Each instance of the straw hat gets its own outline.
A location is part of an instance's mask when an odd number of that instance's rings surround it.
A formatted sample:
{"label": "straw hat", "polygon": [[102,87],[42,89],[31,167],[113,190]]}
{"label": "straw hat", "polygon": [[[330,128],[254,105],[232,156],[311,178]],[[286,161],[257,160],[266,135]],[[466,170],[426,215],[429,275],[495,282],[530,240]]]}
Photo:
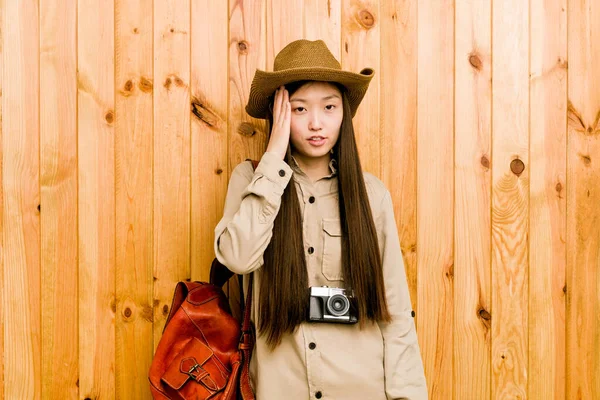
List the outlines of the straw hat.
{"label": "straw hat", "polygon": [[366,68],[357,73],[342,70],[340,64],[329,50],[322,40],[311,41],[305,40],[298,40],[290,43],[279,52],[275,58],[273,72],[257,70],[252,83],[246,111],[250,116],[265,120],[270,98],[278,87],[297,81],[306,80],[336,82],[346,87],[351,110],[353,117],[364,96],[375,71],[370,68]]}

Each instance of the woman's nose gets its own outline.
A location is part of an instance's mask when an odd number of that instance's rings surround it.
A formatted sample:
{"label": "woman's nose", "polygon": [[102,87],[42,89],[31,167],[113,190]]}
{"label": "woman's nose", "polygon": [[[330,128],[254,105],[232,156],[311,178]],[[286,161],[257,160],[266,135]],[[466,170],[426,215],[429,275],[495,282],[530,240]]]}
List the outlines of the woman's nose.
{"label": "woman's nose", "polygon": [[312,113],[309,122],[309,129],[312,130],[319,130],[321,129],[321,125],[320,118],[318,114],[319,113]]}

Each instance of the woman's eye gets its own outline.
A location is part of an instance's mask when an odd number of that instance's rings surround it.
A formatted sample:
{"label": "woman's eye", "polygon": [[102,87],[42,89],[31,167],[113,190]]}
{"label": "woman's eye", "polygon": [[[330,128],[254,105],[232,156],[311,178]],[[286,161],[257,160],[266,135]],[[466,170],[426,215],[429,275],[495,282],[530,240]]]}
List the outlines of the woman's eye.
{"label": "woman's eye", "polygon": [[298,107],[293,110],[296,112],[302,112],[304,109],[304,107]]}
{"label": "woman's eye", "polygon": [[333,110],[335,107],[335,105],[327,105],[326,108],[328,110]]}

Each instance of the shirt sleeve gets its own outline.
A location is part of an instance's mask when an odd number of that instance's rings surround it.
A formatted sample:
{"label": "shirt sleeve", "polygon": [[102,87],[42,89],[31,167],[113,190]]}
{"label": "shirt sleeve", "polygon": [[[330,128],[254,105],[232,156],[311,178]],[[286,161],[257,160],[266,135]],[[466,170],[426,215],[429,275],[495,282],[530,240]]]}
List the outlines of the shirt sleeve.
{"label": "shirt sleeve", "polygon": [[241,163],[233,171],[229,182],[222,220],[216,225],[214,246],[216,258],[233,272],[240,274],[247,274],[259,268],[263,263],[263,254],[271,239],[274,222],[280,207],[282,195],[292,176],[292,170],[289,165],[275,154],[266,151],[254,172],[250,162]]}
{"label": "shirt sleeve", "polygon": [[409,400],[426,400],[428,396],[424,370],[415,325],[402,254],[394,216],[393,204],[389,193],[387,189],[381,205],[378,221],[381,231],[380,240],[387,305],[392,318],[391,323],[379,323],[384,341],[384,355],[385,389],[388,400],[396,399]]}

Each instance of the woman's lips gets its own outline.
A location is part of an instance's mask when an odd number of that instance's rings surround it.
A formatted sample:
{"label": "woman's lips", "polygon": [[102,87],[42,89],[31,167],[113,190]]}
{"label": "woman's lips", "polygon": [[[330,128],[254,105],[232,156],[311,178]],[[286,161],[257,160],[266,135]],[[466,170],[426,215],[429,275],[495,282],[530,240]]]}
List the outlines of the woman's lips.
{"label": "woman's lips", "polygon": [[323,145],[326,141],[326,138],[318,136],[316,136],[308,139],[308,141],[312,146],[319,147]]}

